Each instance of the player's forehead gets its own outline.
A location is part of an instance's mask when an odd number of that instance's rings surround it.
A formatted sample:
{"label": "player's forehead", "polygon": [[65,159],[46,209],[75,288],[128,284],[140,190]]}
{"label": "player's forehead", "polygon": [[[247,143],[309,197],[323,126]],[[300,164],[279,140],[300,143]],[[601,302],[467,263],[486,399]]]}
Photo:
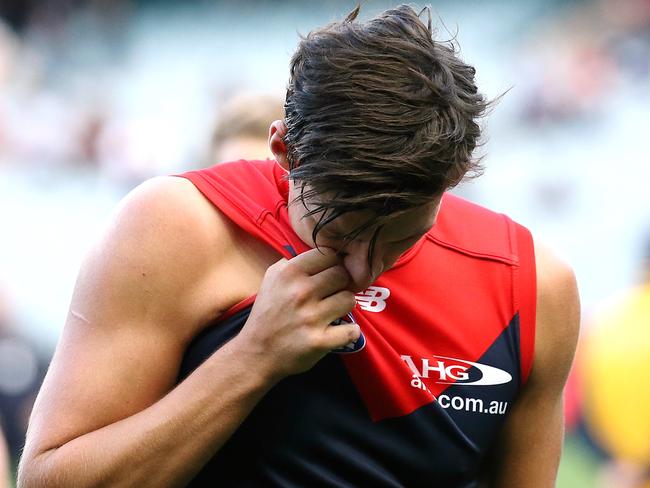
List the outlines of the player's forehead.
{"label": "player's forehead", "polygon": [[[382,221],[380,239],[397,240],[417,234],[423,234],[434,224],[439,206],[440,200],[435,198],[431,202],[411,209]],[[361,239],[371,239],[380,224],[375,223],[377,215],[369,210],[348,211],[327,223],[321,228],[321,232],[331,237],[344,237],[354,233],[360,228],[365,227],[363,231],[357,237]],[[327,214],[328,208],[309,216],[313,226],[322,216]],[[305,206],[305,214],[313,208],[308,202]]]}
{"label": "player's forehead", "polygon": [[[409,237],[419,231],[422,234],[434,225],[443,195],[432,195],[430,200],[425,204],[417,206],[390,217],[382,223],[380,236],[392,240]],[[326,217],[328,212],[332,212],[330,202],[336,198],[336,192],[317,192],[308,184],[303,185],[300,181],[290,180],[288,199],[292,214],[309,227],[314,227]],[[319,232],[323,231],[333,236],[348,236],[369,222],[372,224],[377,215],[371,210],[355,210],[344,212],[331,221],[322,226]],[[373,236],[378,226],[371,225],[357,236],[361,239],[368,238]]]}

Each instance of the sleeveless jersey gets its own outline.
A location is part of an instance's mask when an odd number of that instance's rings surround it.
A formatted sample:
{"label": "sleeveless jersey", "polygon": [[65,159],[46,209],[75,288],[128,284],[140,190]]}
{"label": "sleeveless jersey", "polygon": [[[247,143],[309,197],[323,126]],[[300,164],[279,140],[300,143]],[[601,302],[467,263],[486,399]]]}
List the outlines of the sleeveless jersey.
{"label": "sleeveless jersey", "polygon": [[[197,476],[190,486],[372,487],[477,486],[482,464],[530,371],[533,354],[536,294],[534,257],[531,233],[511,219],[446,193],[435,226],[367,289],[359,294],[352,314],[366,340],[363,349],[328,354],[308,372],[283,379],[265,396],[230,439]],[[244,230],[288,258],[309,249],[291,229],[287,212],[288,185],[285,171],[273,161],[237,161],[183,174],[224,214]],[[179,382],[243,327],[256,297],[249,297],[206,326],[187,349],[180,369]]]}

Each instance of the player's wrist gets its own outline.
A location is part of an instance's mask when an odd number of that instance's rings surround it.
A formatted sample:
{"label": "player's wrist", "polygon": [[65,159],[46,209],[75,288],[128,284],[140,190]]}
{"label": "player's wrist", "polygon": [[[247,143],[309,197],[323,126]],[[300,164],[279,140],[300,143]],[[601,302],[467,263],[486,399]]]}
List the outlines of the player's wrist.
{"label": "player's wrist", "polygon": [[287,376],[283,371],[274,355],[270,353],[260,345],[251,340],[244,334],[241,333],[236,336],[225,346],[230,350],[234,361],[240,362],[241,366],[241,370],[245,371],[254,388],[268,389]]}

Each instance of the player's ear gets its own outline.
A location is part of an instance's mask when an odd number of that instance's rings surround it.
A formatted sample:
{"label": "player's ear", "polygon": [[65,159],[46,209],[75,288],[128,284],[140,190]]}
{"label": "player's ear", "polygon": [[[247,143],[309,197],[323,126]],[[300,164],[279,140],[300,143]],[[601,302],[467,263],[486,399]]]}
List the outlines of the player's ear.
{"label": "player's ear", "polygon": [[286,126],[283,120],[276,120],[270,125],[269,132],[269,147],[276,160],[285,170],[289,171],[289,163],[287,157],[286,146],[284,142],[284,138],[287,132]]}

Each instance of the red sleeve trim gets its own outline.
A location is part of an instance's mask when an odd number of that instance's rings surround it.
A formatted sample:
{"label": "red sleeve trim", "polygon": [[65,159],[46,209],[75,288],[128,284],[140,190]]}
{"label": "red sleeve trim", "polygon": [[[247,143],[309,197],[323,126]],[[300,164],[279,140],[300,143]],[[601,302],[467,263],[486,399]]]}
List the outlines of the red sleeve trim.
{"label": "red sleeve trim", "polygon": [[527,381],[532,368],[535,346],[536,314],[537,291],[536,274],[536,267],[534,245],[531,233],[524,227],[515,223],[515,231],[517,251],[519,259],[519,265],[515,272],[517,277],[515,284],[516,288],[515,292],[517,309],[519,314],[520,328],[520,349],[521,381],[522,387]]}

